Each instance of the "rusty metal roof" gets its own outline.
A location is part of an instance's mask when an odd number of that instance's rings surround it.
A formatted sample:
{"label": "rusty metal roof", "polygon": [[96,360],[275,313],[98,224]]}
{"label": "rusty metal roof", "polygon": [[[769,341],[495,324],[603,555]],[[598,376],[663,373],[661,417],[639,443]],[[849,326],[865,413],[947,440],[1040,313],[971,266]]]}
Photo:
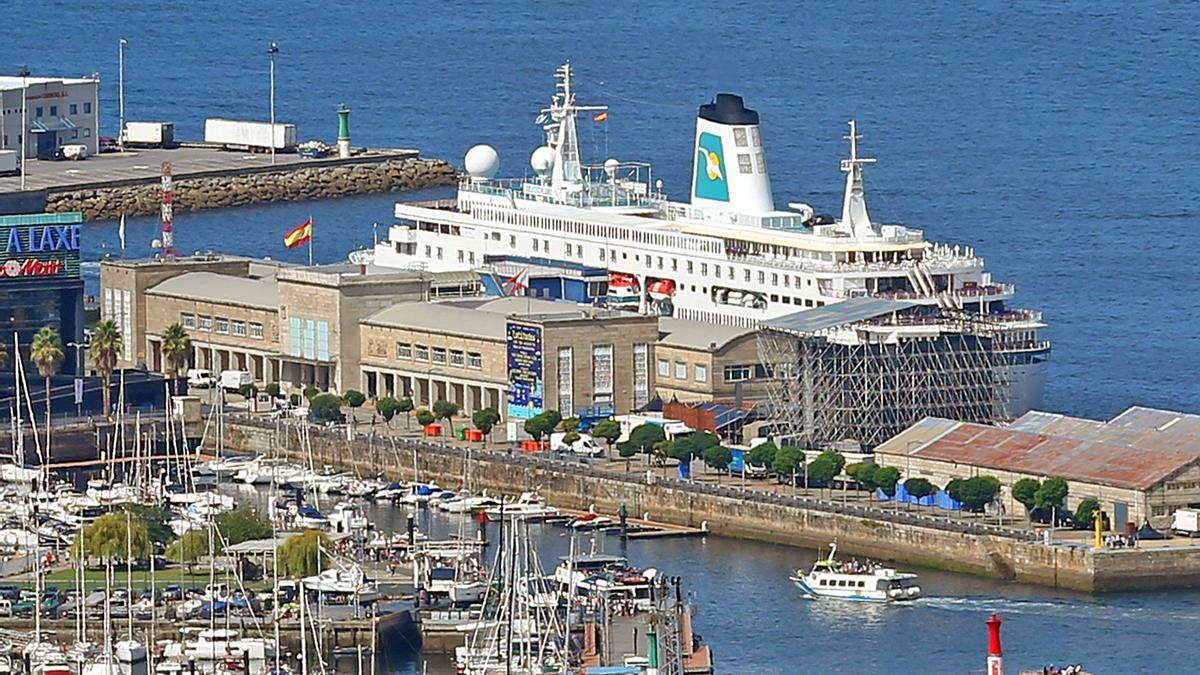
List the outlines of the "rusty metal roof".
{"label": "rusty metal roof", "polygon": [[1200,415],[1140,407],[1132,407],[1108,422],[1103,422],[1049,413],[1030,411],[1015,421],[1008,427],[1025,431],[1135,447],[1152,450],[1164,449],[1182,451],[1200,455]]}
{"label": "rusty metal roof", "polygon": [[1063,418],[1059,421],[1040,418],[1026,420],[1026,426],[1054,427],[1060,424],[1066,428],[1065,433],[1039,433],[1016,428],[1002,428],[937,418],[926,418],[875,449],[876,453],[958,463],[982,468],[1093,483],[1122,488],[1146,490],[1188,466],[1200,461],[1200,444],[1193,442],[1190,450],[1174,447],[1134,445],[1082,437],[1089,435],[1106,436],[1110,429],[1097,429],[1072,418]]}

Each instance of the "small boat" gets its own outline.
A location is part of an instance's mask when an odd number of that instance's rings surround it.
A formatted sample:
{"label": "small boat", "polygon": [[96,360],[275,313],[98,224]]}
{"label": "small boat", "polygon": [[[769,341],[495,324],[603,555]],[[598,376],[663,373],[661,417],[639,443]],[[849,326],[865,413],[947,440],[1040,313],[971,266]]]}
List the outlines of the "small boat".
{"label": "small boat", "polygon": [[567,527],[574,529],[600,529],[614,525],[613,519],[606,516],[589,513],[574,518],[567,523]]}
{"label": "small boat", "polygon": [[827,558],[817,560],[808,574],[798,570],[790,578],[810,599],[827,598],[874,602],[889,602],[911,600],[920,597],[921,589],[916,583],[917,575],[898,571],[871,563],[848,563],[836,560],[837,543],[830,544],[830,551]]}
{"label": "small boat", "polygon": [[507,518],[521,518],[529,520],[535,520],[555,516],[559,513],[557,508],[546,505],[544,499],[532,492],[523,492],[517,501],[485,509],[484,512],[489,520],[498,520],[502,517]]}
{"label": "small boat", "polygon": [[607,297],[607,303],[620,305],[631,304],[638,304],[640,300],[640,287],[637,280],[633,275],[615,272],[609,274]]}
{"label": "small boat", "polygon": [[309,529],[326,529],[330,524],[328,519],[316,509],[308,506],[300,506],[296,512],[294,521],[297,527]]}
{"label": "small boat", "polygon": [[659,301],[669,300],[674,297],[676,290],[676,286],[675,282],[669,279],[657,279],[647,284],[647,294],[652,300]]}

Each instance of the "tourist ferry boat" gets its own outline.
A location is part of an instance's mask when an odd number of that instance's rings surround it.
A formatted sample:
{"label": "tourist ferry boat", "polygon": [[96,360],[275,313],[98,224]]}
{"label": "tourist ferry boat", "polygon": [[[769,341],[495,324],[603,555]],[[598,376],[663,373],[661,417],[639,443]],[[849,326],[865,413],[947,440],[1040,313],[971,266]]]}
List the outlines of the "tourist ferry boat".
{"label": "tourist ferry boat", "polygon": [[869,563],[858,565],[836,560],[837,544],[833,543],[827,558],[817,560],[810,571],[806,574],[799,570],[790,578],[806,596],[813,599],[828,598],[857,601],[886,602],[913,600],[920,596],[921,590],[916,581],[918,575],[901,572]]}
{"label": "tourist ferry boat", "polygon": [[501,267],[556,267],[568,275],[591,269],[608,270],[607,303],[614,308],[748,328],[769,320],[855,298],[874,297],[906,301],[906,306],[986,315],[996,343],[1010,365],[1009,411],[1014,417],[1040,403],[1051,344],[1038,336],[1044,325],[1038,312],[1010,309],[1014,286],[994,280],[972,248],[929,242],[920,229],[874,221],[868,212],[863,179],[863,168],[876,160],[859,156],[856,122],[849,122],[849,157],[840,163],[846,178],[840,218],[816,214],[807,203],[789,202],[786,210],[776,209],[768,174],[759,115],[734,94],[721,94],[700,107],[696,123],[689,202],[669,201],[648,164],[607,159],[600,165],[583,164],[577,130],[578,114],[603,115],[607,106],[577,105],[570,64],[557,69],[557,91],[538,117],[546,142],[531,153],[532,178],[498,180],[499,155],[486,144],[470,148],[456,199],[432,203],[398,203],[386,238],[356,256],[384,267],[442,272],[461,271],[499,272]]}

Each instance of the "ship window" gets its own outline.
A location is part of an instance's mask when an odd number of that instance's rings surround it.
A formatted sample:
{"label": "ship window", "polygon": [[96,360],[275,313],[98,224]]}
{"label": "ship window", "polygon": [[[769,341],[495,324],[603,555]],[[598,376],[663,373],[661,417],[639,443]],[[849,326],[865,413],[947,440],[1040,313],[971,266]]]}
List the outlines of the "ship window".
{"label": "ship window", "polygon": [[686,264],[686,270],[689,274],[693,273],[694,266],[692,261],[688,260]]}
{"label": "ship window", "polygon": [[437,251],[437,257],[438,261],[443,259],[443,248],[438,246]]}
{"label": "ship window", "polygon": [[540,241],[535,238],[532,243],[532,247],[534,252],[538,252],[539,250],[539,242]]}
{"label": "ship window", "polygon": [[572,245],[569,243],[565,243],[564,248],[564,252],[567,257],[570,257],[572,253]]}
{"label": "ship window", "polygon": [[778,276],[776,273],[772,273],[771,278],[771,282],[773,286],[777,286],[778,284]]}
{"label": "ship window", "polygon": [[645,265],[647,269],[648,269],[652,268],[653,262],[651,256],[647,255],[645,259]]}
{"label": "ship window", "polygon": [[430,245],[426,245],[425,248],[425,257],[429,258],[430,257],[432,256],[432,248]]}
{"label": "ship window", "polygon": [[747,132],[745,128],[738,127],[733,130],[736,147],[746,147],[748,141]]}
{"label": "ship window", "polygon": [[744,279],[747,283],[751,281],[751,272],[748,268],[744,270]]}
{"label": "ship window", "polygon": [[459,250],[457,251],[458,255],[458,262],[462,263],[465,259],[464,252],[463,250]]}
{"label": "ship window", "polygon": [[753,169],[751,157],[748,153],[739,153],[738,158],[739,172],[743,174],[749,174],[753,172]]}
{"label": "ship window", "polygon": [[771,302],[778,302],[778,297],[780,297],[776,294],[771,294],[770,297]]}
{"label": "ship window", "polygon": [[606,260],[606,249],[600,248],[599,251],[599,258],[602,262]]}
{"label": "ship window", "polygon": [[674,258],[672,258],[671,263],[671,267],[672,271],[678,271],[678,260]]}
{"label": "ship window", "polygon": [[786,296],[782,296],[782,300],[783,304],[789,304],[792,302],[791,301],[790,297]]}
{"label": "ship window", "polygon": [[755,157],[757,166],[757,172],[761,174],[766,174],[765,163],[765,158],[763,153],[759,152],[760,153],[755,153]]}
{"label": "ship window", "polygon": [[720,278],[722,277],[721,271],[721,267],[719,265],[715,265],[714,268],[715,277],[719,279]]}
{"label": "ship window", "polygon": [[818,301],[820,300],[816,301],[816,307],[821,307],[825,306],[826,303],[823,301]]}
{"label": "ship window", "polygon": [[550,252],[550,247],[549,240],[547,239],[543,239],[543,247],[546,252]]}
{"label": "ship window", "polygon": [[810,299],[806,299],[805,298],[804,303],[806,307],[813,307],[814,305],[812,300]]}
{"label": "ship window", "polygon": [[707,276],[708,272],[708,267],[707,263],[701,263],[700,268],[700,274],[703,276]]}
{"label": "ship window", "polygon": [[732,266],[727,266],[727,270],[729,279],[733,280],[735,278],[735,274],[734,269]]}
{"label": "ship window", "polygon": [[510,235],[509,240],[510,238],[510,248],[511,248],[515,249],[517,245],[516,235]]}
{"label": "ship window", "polygon": [[784,275],[782,281],[783,279],[783,285],[786,289],[790,287],[790,278],[788,275]]}
{"label": "ship window", "polygon": [[757,276],[759,285],[760,284],[764,284],[765,282],[765,274],[763,271],[759,271]]}
{"label": "ship window", "polygon": [[663,269],[663,259],[661,256],[657,257],[657,265],[658,269]]}
{"label": "ship window", "polygon": [[582,245],[576,245],[576,256],[582,258],[583,256],[583,249]]}
{"label": "ship window", "polygon": [[751,143],[752,146],[757,147],[761,146],[761,142],[760,131],[759,127],[755,126],[754,127],[750,127]]}
{"label": "ship window", "polygon": [[468,260],[469,264],[474,265],[476,261],[475,258],[475,254],[473,251],[468,253]]}

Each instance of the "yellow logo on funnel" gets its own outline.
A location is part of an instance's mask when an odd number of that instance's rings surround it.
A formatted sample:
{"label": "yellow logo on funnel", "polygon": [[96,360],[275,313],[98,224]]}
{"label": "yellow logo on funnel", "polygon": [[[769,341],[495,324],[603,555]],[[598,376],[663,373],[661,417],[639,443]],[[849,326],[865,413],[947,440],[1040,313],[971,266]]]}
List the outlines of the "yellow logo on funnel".
{"label": "yellow logo on funnel", "polygon": [[705,160],[706,172],[709,180],[720,180],[722,176],[720,164],[720,159],[716,152],[699,150]]}

